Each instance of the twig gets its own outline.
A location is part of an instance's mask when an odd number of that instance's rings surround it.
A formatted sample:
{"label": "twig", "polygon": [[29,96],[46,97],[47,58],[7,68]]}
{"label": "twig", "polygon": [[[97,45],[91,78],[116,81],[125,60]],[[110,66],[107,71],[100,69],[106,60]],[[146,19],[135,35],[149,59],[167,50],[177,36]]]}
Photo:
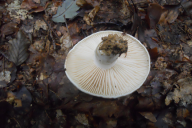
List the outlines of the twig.
{"label": "twig", "polygon": [[65,22],[68,34],[70,38],[71,44],[71,46],[73,46],[72,39],[70,35],[69,29],[68,28],[67,21],[65,17],[65,15],[63,16],[65,21]]}
{"label": "twig", "polygon": [[47,24],[49,23],[42,17],[43,20],[47,25],[49,29],[50,36],[52,40],[54,49],[55,51],[56,47],[55,41],[52,34],[52,31],[58,39],[59,39],[58,35],[55,33],[50,25],[51,24]]}
{"label": "twig", "polygon": [[3,57],[3,72],[5,78],[5,57]]}
{"label": "twig", "polygon": [[48,118],[52,121],[52,120],[48,114],[46,110],[45,111],[45,112]]}
{"label": "twig", "polygon": [[9,118],[12,119],[19,125],[20,128],[21,128],[21,127],[18,121],[14,118]]}
{"label": "twig", "polygon": [[50,36],[53,42],[53,47],[55,51],[56,47],[56,46],[54,38],[53,40],[52,29],[50,32]]}

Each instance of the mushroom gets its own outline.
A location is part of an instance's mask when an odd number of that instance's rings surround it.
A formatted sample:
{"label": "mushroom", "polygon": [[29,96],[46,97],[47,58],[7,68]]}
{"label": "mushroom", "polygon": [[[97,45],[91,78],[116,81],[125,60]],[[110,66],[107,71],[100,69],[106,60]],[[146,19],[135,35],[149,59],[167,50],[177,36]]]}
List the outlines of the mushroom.
{"label": "mushroom", "polygon": [[[146,79],[149,73],[150,69],[150,57],[148,52],[145,47],[141,44],[139,40],[130,35],[126,34],[124,35],[122,32],[109,30],[107,31],[101,31],[93,34],[85,38],[76,44],[69,52],[66,58],[65,65],[66,70],[65,72],[70,81],[81,91],[91,95],[106,98],[116,98],[130,94],[140,88]],[[102,39],[106,38],[109,34],[117,35],[123,39],[123,41],[127,41],[126,45],[122,47],[119,52],[115,53],[107,51],[101,47],[104,45]],[[128,50],[122,51],[126,49],[122,48],[128,46]],[[125,51],[127,53],[121,53]]]}

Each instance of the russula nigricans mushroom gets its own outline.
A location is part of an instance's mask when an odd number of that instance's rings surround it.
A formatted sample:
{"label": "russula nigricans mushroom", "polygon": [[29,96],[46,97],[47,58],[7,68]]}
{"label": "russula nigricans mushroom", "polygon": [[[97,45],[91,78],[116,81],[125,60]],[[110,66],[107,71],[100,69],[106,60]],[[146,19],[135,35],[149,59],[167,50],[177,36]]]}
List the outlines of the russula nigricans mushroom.
{"label": "russula nigricans mushroom", "polygon": [[[150,69],[150,57],[148,52],[145,47],[141,44],[139,40],[128,34],[125,35],[121,32],[108,30],[110,31],[101,31],[93,34],[85,38],[79,42],[71,49],[66,58],[65,65],[66,70],[66,74],[70,81],[80,90],[88,94],[95,96],[106,98],[116,98],[130,94],[140,88],[146,79],[149,73]],[[109,38],[111,38],[111,43],[103,43],[105,42],[109,41]]]}

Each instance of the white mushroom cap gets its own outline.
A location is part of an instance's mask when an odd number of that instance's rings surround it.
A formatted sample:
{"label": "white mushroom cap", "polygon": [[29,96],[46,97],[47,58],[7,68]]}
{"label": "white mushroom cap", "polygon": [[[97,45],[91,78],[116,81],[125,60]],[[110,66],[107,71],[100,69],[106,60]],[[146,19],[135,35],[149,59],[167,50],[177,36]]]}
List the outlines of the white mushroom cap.
{"label": "white mushroom cap", "polygon": [[[141,44],[139,40],[138,40],[132,36],[127,34],[123,36],[122,32],[117,31],[113,31],[101,31],[93,34],[85,38],[79,42],[72,48],[68,54],[65,62],[66,74],[72,83],[80,90],[88,94],[95,96],[106,98],[116,98],[130,94],[140,88],[146,79],[149,73],[150,69],[150,57],[148,52],[145,47]],[[116,34],[124,39],[128,41],[128,50],[126,54],[124,52],[117,60],[114,66],[108,69],[104,69],[99,67],[95,64],[95,50],[98,45],[102,40],[101,38],[109,35],[110,34]]]}

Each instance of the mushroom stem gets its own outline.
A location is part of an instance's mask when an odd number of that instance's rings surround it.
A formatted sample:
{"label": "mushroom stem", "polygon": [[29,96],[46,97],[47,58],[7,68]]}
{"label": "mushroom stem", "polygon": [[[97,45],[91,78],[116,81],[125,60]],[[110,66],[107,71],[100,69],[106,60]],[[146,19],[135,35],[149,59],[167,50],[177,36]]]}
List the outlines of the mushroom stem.
{"label": "mushroom stem", "polygon": [[99,50],[100,46],[104,43],[101,42],[97,47],[95,51],[95,54],[94,61],[97,67],[99,67],[103,69],[109,69],[115,65],[115,63],[119,56],[119,54],[115,54],[117,55],[113,54],[107,55],[107,53],[105,52],[102,51],[104,50]]}
{"label": "mushroom stem", "polygon": [[122,53],[126,53],[128,48],[128,47],[127,43],[128,44],[127,40],[122,40],[124,39],[116,34],[112,35],[114,34],[109,34],[108,36],[104,37],[102,37],[102,41],[97,47],[95,51],[95,64],[99,67],[103,69],[109,69],[114,66],[116,61],[118,58]]}

